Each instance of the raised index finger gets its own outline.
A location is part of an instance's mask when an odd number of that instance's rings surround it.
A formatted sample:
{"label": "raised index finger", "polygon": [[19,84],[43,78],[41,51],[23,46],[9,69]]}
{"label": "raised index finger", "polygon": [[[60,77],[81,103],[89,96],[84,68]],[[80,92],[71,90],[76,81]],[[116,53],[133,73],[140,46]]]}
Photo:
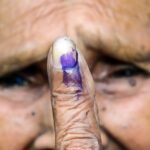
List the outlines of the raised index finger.
{"label": "raised index finger", "polygon": [[77,150],[77,149],[96,150],[100,150],[100,137],[94,108],[95,104],[94,91],[93,80],[91,76],[90,72],[85,61],[80,52],[76,48],[75,44],[67,37],[63,37],[56,40],[53,45],[49,54],[48,65],[48,72],[50,80],[52,101],[54,115],[56,134],[56,150],[72,149]]}

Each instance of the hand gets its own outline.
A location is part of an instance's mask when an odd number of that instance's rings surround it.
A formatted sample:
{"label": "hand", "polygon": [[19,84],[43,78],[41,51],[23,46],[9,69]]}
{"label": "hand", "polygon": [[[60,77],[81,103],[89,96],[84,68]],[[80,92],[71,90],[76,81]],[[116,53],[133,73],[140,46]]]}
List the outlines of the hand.
{"label": "hand", "polygon": [[50,80],[51,92],[52,103],[54,114],[55,127],[56,135],[56,149],[59,150],[71,149],[78,150],[76,149],[95,150],[101,150],[100,139],[100,133],[98,124],[97,119],[97,113],[95,114],[96,103],[95,99],[95,95],[94,84],[91,74],[85,61],[81,53],[76,48],[75,44],[67,37],[63,37],[56,40],[53,45],[49,54],[48,67],[48,72]]}

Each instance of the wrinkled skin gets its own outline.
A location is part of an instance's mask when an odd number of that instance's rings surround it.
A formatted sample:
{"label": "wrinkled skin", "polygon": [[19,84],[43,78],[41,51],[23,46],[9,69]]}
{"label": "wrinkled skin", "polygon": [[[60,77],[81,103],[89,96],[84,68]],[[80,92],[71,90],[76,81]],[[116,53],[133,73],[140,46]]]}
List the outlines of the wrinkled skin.
{"label": "wrinkled skin", "polygon": [[[150,96],[149,92],[150,84],[150,80],[149,76],[142,72],[131,77],[125,76],[122,78],[110,76],[119,68],[127,64],[120,61],[114,64],[102,59],[104,55],[108,57],[131,63],[129,66],[133,64],[144,69],[150,73],[150,46],[149,42],[150,36],[150,2],[147,0],[140,1],[134,0],[131,1],[127,0],[111,0],[108,2],[104,0],[96,0],[84,2],[80,0],[72,1],[28,1],[12,1],[4,0],[0,2],[0,67],[1,67],[0,74],[4,77],[6,73],[13,72],[45,58],[49,48],[56,37],[67,34],[73,39],[84,55],[90,67],[93,72],[93,76],[96,82],[97,100],[99,111],[98,115],[101,121],[102,138],[102,142],[108,150],[119,150],[122,146],[130,150],[149,150],[150,146],[149,142],[150,126],[150,112],[149,108],[150,102]],[[46,66],[44,62],[37,63],[37,73],[33,77],[28,79],[28,75],[22,71],[30,82],[22,86],[18,86],[14,85],[10,87],[1,85],[0,94],[0,149],[5,150],[11,148],[11,150],[21,150],[27,147],[34,149],[54,148],[52,125],[52,114],[50,109],[49,92],[47,77],[45,76]],[[39,79],[42,82],[38,83]]]}

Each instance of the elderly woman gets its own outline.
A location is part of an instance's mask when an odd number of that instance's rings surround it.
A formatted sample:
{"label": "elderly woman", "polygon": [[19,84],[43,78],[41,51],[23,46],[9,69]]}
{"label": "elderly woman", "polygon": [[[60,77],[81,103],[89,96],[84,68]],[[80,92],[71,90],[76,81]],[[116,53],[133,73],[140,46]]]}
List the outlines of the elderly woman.
{"label": "elderly woman", "polygon": [[[106,150],[150,150],[150,141],[149,137],[150,133],[150,91],[150,78],[149,74],[150,70],[150,1],[146,0],[139,1],[135,0],[130,1],[126,0],[84,0],[46,0],[27,1],[22,0],[18,1],[2,0],[0,4],[0,76],[0,150],[25,150],[54,149],[54,126],[56,129],[56,149],[101,149],[102,147]],[[55,87],[63,78],[63,74],[55,74],[54,68],[55,62],[48,66],[48,72],[52,72],[48,77],[53,85],[49,88],[46,70],[46,58],[49,49],[56,38],[67,34],[76,44],[81,53],[75,48],[75,54],[82,58],[79,64],[80,72],[79,82],[82,79],[82,85],[78,84],[77,100],[68,101],[72,87],[70,83],[67,89],[62,87],[67,85],[65,81],[61,88],[56,91]],[[94,99],[92,80],[86,64],[82,56],[82,53],[85,58],[94,78],[96,90]],[[65,99],[59,100],[58,95],[66,92]],[[53,102],[55,126],[53,124],[53,117],[51,107],[51,102]],[[50,96],[50,88],[53,96],[57,98],[51,101]],[[80,105],[78,100],[86,100]],[[55,57],[55,54],[50,53],[50,57]],[[80,90],[87,89],[86,92]],[[75,117],[76,119],[72,122]]]}

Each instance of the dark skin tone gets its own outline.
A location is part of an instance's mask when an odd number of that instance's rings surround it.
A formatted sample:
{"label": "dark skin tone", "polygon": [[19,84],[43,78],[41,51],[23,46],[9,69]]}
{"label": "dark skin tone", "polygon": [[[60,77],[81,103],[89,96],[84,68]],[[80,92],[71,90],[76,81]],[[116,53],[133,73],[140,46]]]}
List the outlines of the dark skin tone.
{"label": "dark skin tone", "polygon": [[[150,95],[149,90],[150,83],[149,76],[149,51],[150,47],[149,42],[149,1],[110,1],[109,5],[104,1],[90,1],[85,3],[80,1],[73,4],[61,1],[55,2],[47,2],[37,1],[36,3],[26,2],[12,2],[1,1],[0,9],[1,25],[0,30],[2,34],[0,34],[1,43],[0,48],[1,53],[0,60],[2,81],[0,91],[0,121],[1,125],[0,132],[0,149],[5,150],[11,148],[13,150],[21,150],[27,147],[34,149],[54,148],[53,135],[53,122],[49,98],[50,92],[46,72],[46,62],[45,57],[51,45],[56,37],[68,34],[75,42],[84,55],[92,72],[96,87],[96,97],[99,114],[101,130],[102,142],[107,150],[120,149],[124,147],[128,150],[149,150],[150,117],[149,104]],[[34,63],[35,72],[30,75],[27,70],[21,70],[27,67]],[[12,85],[8,87],[8,77],[5,81],[4,79],[9,71],[9,77]],[[18,74],[21,81],[18,81]]]}

